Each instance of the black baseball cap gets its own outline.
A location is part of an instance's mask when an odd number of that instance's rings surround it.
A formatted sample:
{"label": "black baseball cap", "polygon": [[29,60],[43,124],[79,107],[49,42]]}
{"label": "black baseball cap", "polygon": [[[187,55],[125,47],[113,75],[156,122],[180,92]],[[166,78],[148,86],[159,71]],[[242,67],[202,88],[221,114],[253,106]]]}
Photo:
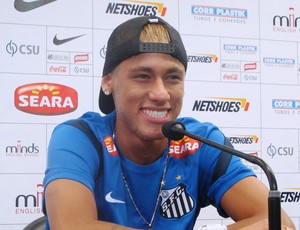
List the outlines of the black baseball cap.
{"label": "black baseball cap", "polygon": [[[110,72],[123,61],[131,56],[143,53],[164,53],[169,54],[180,61],[187,70],[187,54],[180,35],[177,30],[161,18],[150,16],[143,16],[130,19],[121,24],[114,29],[108,40],[106,55],[102,76],[104,76]],[[146,42],[147,43],[140,42],[140,35],[143,27],[148,24],[163,24],[168,31],[170,39],[170,43]],[[101,86],[99,97],[99,109],[105,114],[111,113],[115,108],[114,102],[112,94],[106,95],[103,91]]]}

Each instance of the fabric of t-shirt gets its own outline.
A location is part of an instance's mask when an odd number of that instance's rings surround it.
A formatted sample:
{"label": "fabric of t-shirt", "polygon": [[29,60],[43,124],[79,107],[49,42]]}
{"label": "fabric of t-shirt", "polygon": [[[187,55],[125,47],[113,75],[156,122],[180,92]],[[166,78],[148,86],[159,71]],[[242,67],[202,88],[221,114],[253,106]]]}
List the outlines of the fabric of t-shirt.
{"label": "fabric of t-shirt", "polygon": [[[101,177],[94,181],[99,169],[99,160],[98,153],[84,133],[74,127],[64,124],[58,125],[54,130],[48,147],[48,163],[44,181],[45,190],[51,181],[62,178],[66,178],[77,181],[85,185],[94,193],[98,211],[98,219],[116,223],[135,228],[144,229],[148,227],[138,213],[131,200],[122,178],[122,167],[131,192],[138,208],[149,223],[153,212],[161,180],[166,154],[169,154],[167,169],[157,211],[153,223],[153,229],[192,229],[200,210],[201,199],[208,199],[218,210],[221,215],[227,216],[220,205],[220,200],[223,195],[230,187],[243,178],[256,175],[242,163],[238,157],[233,156],[225,174],[218,179],[214,184],[210,185],[215,165],[221,151],[217,149],[187,138],[182,142],[171,142],[159,159],[148,166],[140,166],[123,157],[122,152],[115,147],[113,139],[114,127],[116,116],[115,112],[105,116],[92,112],[88,112],[79,118],[87,122],[103,146],[103,153],[104,165]],[[224,135],[217,127],[210,123],[202,123],[192,118],[179,118],[178,120],[183,123],[188,131],[219,143],[224,144]]]}

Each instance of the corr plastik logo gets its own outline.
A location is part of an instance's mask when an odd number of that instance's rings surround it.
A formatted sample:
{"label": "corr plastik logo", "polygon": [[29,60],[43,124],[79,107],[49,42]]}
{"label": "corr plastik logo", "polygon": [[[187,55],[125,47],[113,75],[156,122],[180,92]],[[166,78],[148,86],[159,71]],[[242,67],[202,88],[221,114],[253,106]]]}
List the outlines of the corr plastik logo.
{"label": "corr plastik logo", "polygon": [[236,98],[216,97],[208,97],[211,99],[207,100],[195,100],[194,105],[192,109],[192,111],[206,112],[221,112],[236,113],[242,111],[247,112],[249,108],[250,104],[250,102],[248,102],[246,98]]}
{"label": "corr plastik logo", "polygon": [[294,68],[295,64],[296,64],[296,60],[295,59],[287,58],[268,57],[263,57],[263,62],[265,66],[278,67],[290,68]]}
{"label": "corr plastik logo", "polygon": [[41,115],[57,115],[64,114],[72,112],[76,110],[78,106],[78,95],[76,90],[67,86],[53,83],[33,83],[18,87],[14,93],[14,103],[16,108],[21,111],[32,114]]}
{"label": "corr plastik logo", "polygon": [[246,9],[231,8],[219,7],[211,6],[195,5],[191,5],[191,13],[193,17],[194,15],[194,20],[202,21],[206,22],[211,21],[209,22],[230,23],[241,24],[245,24],[247,19],[248,19],[248,10]]}
{"label": "corr plastik logo", "polygon": [[272,99],[272,108],[277,115],[300,115],[300,100],[288,99]]}
{"label": "corr plastik logo", "polygon": [[148,1],[136,0],[125,0],[127,1],[122,1],[122,3],[118,2],[117,3],[109,2],[105,13],[108,14],[128,15],[137,16],[160,16],[162,17],[166,15],[167,7],[164,6],[164,3],[152,2]]}
{"label": "corr plastik logo", "polygon": [[229,44],[224,44],[223,46],[224,50],[236,51],[253,52],[257,52],[257,46],[251,45],[245,45]]}

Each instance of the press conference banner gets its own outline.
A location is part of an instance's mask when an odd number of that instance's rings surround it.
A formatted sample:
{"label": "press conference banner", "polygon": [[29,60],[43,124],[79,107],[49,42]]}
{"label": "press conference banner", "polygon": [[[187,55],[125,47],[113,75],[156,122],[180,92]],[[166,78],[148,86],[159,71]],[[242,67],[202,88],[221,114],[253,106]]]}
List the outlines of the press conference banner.
{"label": "press conference banner", "polygon": [[[95,111],[100,113],[98,106],[98,97],[108,37],[114,28],[122,22],[136,16],[155,15],[163,18],[178,29],[186,46],[188,57],[188,69],[186,74],[184,104],[181,116],[190,116],[202,121],[209,121],[219,126],[236,149],[262,158],[269,164],[275,173],[281,197],[282,206],[300,230],[300,160],[299,156],[300,138],[300,2],[295,0],[246,0],[242,1],[176,0],[152,1],[132,0],[7,0],[1,1],[0,14],[0,166],[0,230],[22,230],[28,223],[42,215],[43,178],[47,160],[47,148],[52,131],[56,125],[68,119],[76,118],[87,111]],[[230,224],[233,220],[220,218],[214,208],[210,207],[202,210],[194,229],[206,224]],[[243,162],[255,171],[259,179],[269,186],[266,176],[258,166],[245,161]]]}

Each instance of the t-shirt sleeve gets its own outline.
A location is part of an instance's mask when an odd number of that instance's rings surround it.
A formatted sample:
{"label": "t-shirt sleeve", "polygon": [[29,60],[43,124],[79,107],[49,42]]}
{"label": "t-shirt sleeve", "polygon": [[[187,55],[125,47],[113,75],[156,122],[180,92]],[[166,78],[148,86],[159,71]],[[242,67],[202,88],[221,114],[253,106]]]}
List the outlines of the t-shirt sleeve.
{"label": "t-shirt sleeve", "polygon": [[[226,170],[224,174],[217,179],[213,184],[211,184],[212,178],[215,168],[216,163],[222,151],[216,148],[206,145],[203,146],[202,157],[201,157],[203,172],[205,172],[206,184],[208,188],[206,195],[209,200],[210,200],[211,204],[217,208],[219,214],[224,217],[228,217],[228,216],[221,206],[220,201],[223,195],[235,184],[239,181],[247,177],[252,176],[256,176],[254,172],[247,166],[243,163],[239,157],[233,155]],[[225,144],[225,136],[220,130],[213,126],[208,126],[205,134],[206,138],[213,141],[221,144]]]}
{"label": "t-shirt sleeve", "polygon": [[252,176],[256,176],[254,172],[249,168],[241,162],[240,158],[233,156],[227,169],[225,174],[218,179],[211,187],[209,190],[208,195],[211,199],[215,201],[214,205],[217,209],[219,214],[224,217],[228,217],[228,216],[221,206],[220,201],[225,192],[228,190],[235,184],[239,181],[247,177]]}
{"label": "t-shirt sleeve", "polygon": [[94,189],[94,179],[97,175],[99,162],[98,154],[92,143],[86,135],[82,131],[77,128],[70,125],[65,124],[61,124],[55,128],[53,132],[49,143],[48,150],[48,155],[47,168],[45,172],[44,182],[44,189],[52,181],[58,179],[68,179],[76,181],[81,183],[88,187],[92,192]]}

